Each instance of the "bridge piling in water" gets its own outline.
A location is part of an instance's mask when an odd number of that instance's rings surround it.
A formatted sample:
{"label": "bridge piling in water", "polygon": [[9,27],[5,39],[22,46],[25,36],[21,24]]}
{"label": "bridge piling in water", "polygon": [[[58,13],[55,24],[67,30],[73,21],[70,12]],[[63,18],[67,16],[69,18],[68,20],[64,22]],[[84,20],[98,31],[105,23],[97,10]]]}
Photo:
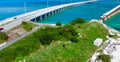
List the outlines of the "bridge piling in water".
{"label": "bridge piling in water", "polygon": [[67,9],[68,8],[74,7],[72,6],[67,6],[69,7],[65,7],[52,11],[47,13],[43,15],[38,16],[40,17],[36,17],[30,20],[34,22],[41,20],[42,20],[47,17],[57,13],[61,11],[63,11]]}
{"label": "bridge piling in water", "polygon": [[40,15],[39,20],[42,20],[42,16],[41,17]]}

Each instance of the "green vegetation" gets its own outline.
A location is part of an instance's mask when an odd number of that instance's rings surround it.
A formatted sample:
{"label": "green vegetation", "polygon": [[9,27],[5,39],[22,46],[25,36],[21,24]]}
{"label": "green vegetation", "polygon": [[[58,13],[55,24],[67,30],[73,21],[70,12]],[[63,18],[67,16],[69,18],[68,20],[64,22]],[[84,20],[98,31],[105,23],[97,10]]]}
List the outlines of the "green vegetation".
{"label": "green vegetation", "polygon": [[23,21],[22,23],[22,27],[27,31],[33,30],[32,29],[33,27],[34,29],[35,25],[29,22]]}
{"label": "green vegetation", "polygon": [[[97,48],[97,47],[93,45],[93,41],[97,38],[104,38],[102,39],[106,40],[106,35],[108,35],[108,31],[100,24],[96,22],[88,23],[89,22],[80,23],[82,22],[74,24],[72,23],[63,26],[57,27],[43,27],[39,29],[39,30],[24,38],[20,40],[12,45],[8,47],[2,51],[0,51],[0,62],[17,62],[15,61],[26,59],[27,61],[28,62],[86,62],[88,58],[90,58],[93,53],[94,53]],[[22,23],[25,24],[27,23]],[[77,21],[76,19],[75,21]]]}
{"label": "green vegetation", "polygon": [[[12,45],[1,51],[0,52],[0,62],[13,62],[16,58],[16,60],[19,59],[20,59],[25,56],[28,55],[34,51],[35,51],[39,48],[40,44],[39,40],[36,39],[36,37],[35,39],[33,35],[30,35],[20,40]],[[14,61],[17,62],[19,61]]]}
{"label": "green vegetation", "polygon": [[[25,59],[29,62],[48,62],[46,61],[51,62],[86,62],[91,56],[95,51],[97,48],[97,47],[93,45],[93,41],[97,38],[103,38],[104,40],[106,39],[106,35],[108,35],[108,31],[100,24],[96,22],[90,23],[86,23],[88,22],[80,24],[72,25],[68,25],[71,26],[72,26],[74,30],[81,34],[81,36],[83,37],[79,38],[79,41],[75,43],[69,41],[65,41],[65,42],[58,40],[60,41],[56,41],[52,42],[52,44],[48,46],[46,47],[48,48],[45,48],[41,49],[41,48],[36,52],[35,52],[31,55],[30,56],[26,56]],[[68,39],[69,37],[69,35],[65,35],[68,36],[64,39]],[[81,26],[81,28],[78,27]],[[47,46],[42,46],[45,47]],[[101,31],[102,30],[104,31]]]}
{"label": "green vegetation", "polygon": [[0,42],[4,41],[8,39],[8,34],[7,36],[4,32],[0,32]]}
{"label": "green vegetation", "polygon": [[56,29],[49,27],[44,28],[46,29],[41,29],[34,33],[33,35],[38,39],[40,40],[38,41],[42,42],[40,43],[44,45],[49,44],[53,41],[51,40],[55,40],[57,36],[56,37],[57,33],[56,34],[57,30],[56,31],[56,32],[50,30],[54,30]]}
{"label": "green vegetation", "polygon": [[57,21],[56,26],[61,26],[62,25],[59,21],[58,23]]}
{"label": "green vegetation", "polygon": [[98,56],[98,60],[102,60],[102,62],[110,62],[110,55],[107,55],[103,54]]}
{"label": "green vegetation", "polygon": [[103,50],[96,50],[98,51],[96,52],[103,53]]}
{"label": "green vegetation", "polygon": [[85,20],[81,18],[78,18],[74,20],[70,23],[73,24],[85,23]]}
{"label": "green vegetation", "polygon": [[118,38],[117,34],[113,35],[109,35],[109,37],[114,38]]}
{"label": "green vegetation", "polygon": [[[52,41],[52,40],[56,41],[59,40],[63,41],[61,40],[70,41],[70,40],[73,42],[77,42],[77,36],[78,36],[76,31],[75,31],[71,25],[66,25],[63,27],[57,27],[59,28],[55,27],[57,28],[47,27],[45,29],[41,29],[34,33],[34,36],[40,40],[41,44],[46,45],[46,44],[50,44]],[[75,37],[76,37],[76,38],[75,39]],[[71,40],[71,39],[72,39],[73,40]]]}

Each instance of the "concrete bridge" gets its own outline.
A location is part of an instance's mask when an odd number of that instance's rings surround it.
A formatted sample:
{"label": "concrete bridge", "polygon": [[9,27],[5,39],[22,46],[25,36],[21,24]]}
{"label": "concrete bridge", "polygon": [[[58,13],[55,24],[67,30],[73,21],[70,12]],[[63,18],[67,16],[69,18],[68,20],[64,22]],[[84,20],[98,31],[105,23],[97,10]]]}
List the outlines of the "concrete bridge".
{"label": "concrete bridge", "polygon": [[82,4],[89,3],[90,2],[94,2],[98,0],[88,0],[90,1],[86,1],[73,3],[66,4],[55,6],[42,9],[41,9],[34,11],[24,14],[16,16],[6,19],[2,21],[0,21],[0,26],[1,24],[0,28],[2,26],[3,27],[5,32],[10,30],[11,29],[17,26],[18,24],[19,26],[22,22],[23,21],[32,21],[37,22],[35,21],[41,20],[45,18],[58,12],[66,9],[67,8],[68,8]]}
{"label": "concrete bridge", "polygon": [[120,12],[120,5],[117,6],[111,10],[103,14],[100,18],[100,20],[101,22],[108,19],[113,16]]}

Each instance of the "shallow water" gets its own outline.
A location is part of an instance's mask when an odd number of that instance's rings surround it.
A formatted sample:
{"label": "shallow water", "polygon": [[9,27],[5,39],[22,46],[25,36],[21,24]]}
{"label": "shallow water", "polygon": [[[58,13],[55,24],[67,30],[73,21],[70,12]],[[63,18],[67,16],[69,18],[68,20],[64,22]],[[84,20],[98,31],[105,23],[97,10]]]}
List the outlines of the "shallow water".
{"label": "shallow water", "polygon": [[111,27],[112,27],[117,30],[120,31],[120,13],[117,14],[109,19],[103,22],[106,24]]}

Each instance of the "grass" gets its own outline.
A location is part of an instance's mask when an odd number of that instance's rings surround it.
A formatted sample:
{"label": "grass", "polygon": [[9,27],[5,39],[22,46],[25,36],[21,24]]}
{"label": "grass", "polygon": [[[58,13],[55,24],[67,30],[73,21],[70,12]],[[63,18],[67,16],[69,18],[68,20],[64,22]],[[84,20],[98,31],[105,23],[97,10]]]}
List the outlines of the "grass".
{"label": "grass", "polygon": [[[34,51],[35,51],[39,48],[40,44],[39,40],[37,40],[37,39],[32,36],[34,35],[30,35],[20,40],[12,45],[1,51],[0,52],[0,62],[13,62],[14,60],[19,58],[19,59],[24,56],[28,55],[28,54],[33,52]],[[7,60],[6,61],[6,59],[7,59]]]}
{"label": "grass", "polygon": [[[93,45],[93,41],[97,38],[101,38],[105,40],[106,40],[106,35],[108,35],[108,31],[100,24],[96,22],[92,23],[88,24],[89,23],[78,24],[74,25],[74,29],[75,28],[77,32],[81,33],[82,37],[79,40],[79,42],[75,43],[70,42],[70,44],[68,41],[64,42],[63,41],[53,42],[54,43],[49,46],[46,47],[48,48],[41,49],[41,48],[36,52],[32,53],[30,56],[26,56],[25,59],[29,62],[86,62],[88,58],[89,59],[92,55],[95,51],[96,51],[97,47]],[[65,45],[65,47],[62,46]]]}
{"label": "grass", "polygon": [[33,30],[31,29],[34,28],[36,25],[30,22],[24,22],[26,21],[22,22],[21,26],[27,31]]}
{"label": "grass", "polygon": [[[37,39],[36,37],[34,34],[34,33],[20,40],[12,45],[1,51],[0,52],[0,62],[18,62],[18,60],[21,60],[26,59],[27,61],[28,62],[86,62],[92,55],[96,50],[98,47],[97,48],[94,44],[93,46],[93,41],[97,38],[101,38],[105,40],[106,40],[106,35],[108,35],[108,31],[100,24],[96,22],[90,23],[87,22],[85,23],[72,25],[68,24],[68,25],[73,27],[73,28],[76,32],[81,34],[83,36],[77,40],[79,40],[79,42],[73,42],[69,41],[69,39],[68,39],[67,38],[67,35],[65,35],[66,37],[58,36],[60,37],[59,40],[52,40],[52,43],[49,45],[41,45],[40,41],[39,40],[39,36]],[[48,32],[50,31],[50,33],[54,33],[57,29],[56,30],[48,30]],[[73,36],[69,33],[65,32],[65,33],[69,34],[68,37],[69,35],[71,36],[70,38]],[[36,35],[40,35],[41,34],[36,34]],[[66,41],[65,39],[66,39],[67,39]],[[46,31],[45,32],[46,34]]]}

